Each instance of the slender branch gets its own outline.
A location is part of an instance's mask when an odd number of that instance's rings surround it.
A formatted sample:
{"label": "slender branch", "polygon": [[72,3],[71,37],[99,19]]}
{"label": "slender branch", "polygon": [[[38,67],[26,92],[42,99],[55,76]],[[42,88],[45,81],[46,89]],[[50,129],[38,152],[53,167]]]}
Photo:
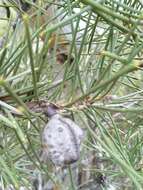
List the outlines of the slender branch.
{"label": "slender branch", "polygon": [[84,99],[91,94],[95,92],[99,89],[105,87],[109,84],[115,80],[119,79],[122,76],[128,73],[135,71],[139,69],[143,66],[143,63],[141,62],[134,62],[131,64],[129,64],[121,68],[117,73],[107,80],[102,82],[98,85],[97,85],[89,90],[88,92],[81,96],[76,98],[76,99],[71,102],[64,105],[65,107],[69,107],[76,103],[77,102]]}

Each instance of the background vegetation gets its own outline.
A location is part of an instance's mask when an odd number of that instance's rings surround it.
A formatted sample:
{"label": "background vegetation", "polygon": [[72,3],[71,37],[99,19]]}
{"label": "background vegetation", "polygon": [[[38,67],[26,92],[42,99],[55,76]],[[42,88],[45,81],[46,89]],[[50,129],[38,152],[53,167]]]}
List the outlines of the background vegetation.
{"label": "background vegetation", "polygon": [[[40,176],[46,181],[51,177],[55,184],[55,189],[118,189],[141,190],[143,186],[143,110],[143,83],[142,70],[143,26],[143,4],[141,0],[78,0],[50,1],[46,0],[33,2],[29,0],[24,5],[15,0],[3,0],[0,4],[0,33],[1,37],[0,62],[0,175],[0,182],[3,190],[11,184],[16,190],[23,186],[27,189],[33,188],[33,181]],[[41,149],[41,133],[47,121],[42,113],[35,113],[35,107],[32,111],[29,107],[29,102],[38,101],[42,100],[55,103],[61,108],[61,111],[71,116],[86,132],[86,136],[82,146],[81,158],[76,166],[76,172],[72,167],[65,170],[66,180],[61,180],[62,171],[55,171],[50,164],[41,163],[39,154]],[[64,56],[65,62],[59,60],[59,54]],[[17,116],[18,111],[24,116]]]}

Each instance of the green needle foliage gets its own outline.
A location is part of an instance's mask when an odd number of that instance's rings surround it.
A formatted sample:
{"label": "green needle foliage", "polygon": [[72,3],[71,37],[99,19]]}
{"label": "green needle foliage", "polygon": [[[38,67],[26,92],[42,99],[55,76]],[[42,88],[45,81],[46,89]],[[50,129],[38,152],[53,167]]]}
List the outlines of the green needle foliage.
{"label": "green needle foliage", "polygon": [[[0,183],[4,190],[11,184],[17,190],[22,186],[28,189],[33,189],[33,181],[40,173],[44,178],[53,182],[57,188],[74,190],[77,189],[109,189],[112,185],[115,189],[124,190],[139,190],[143,189],[143,85],[142,69],[143,65],[143,26],[143,4],[141,0],[67,0],[61,1],[51,0],[35,1],[25,0],[23,6],[16,0],[4,0],[0,2]],[[85,139],[82,145],[81,158],[77,164],[78,172],[78,177],[75,176],[71,165],[67,170],[67,176],[71,182],[67,184],[59,178],[61,174],[55,174],[54,168],[51,163],[43,163],[40,158],[41,144],[41,133],[48,120],[41,113],[36,114],[34,109],[31,111],[27,103],[42,100],[56,104],[72,116],[76,123],[84,129],[86,134]],[[65,60],[61,62],[58,61],[58,55],[64,55]],[[99,175],[106,176],[105,180],[99,181]],[[87,173],[86,180],[81,176]],[[89,163],[85,163],[87,159]]]}

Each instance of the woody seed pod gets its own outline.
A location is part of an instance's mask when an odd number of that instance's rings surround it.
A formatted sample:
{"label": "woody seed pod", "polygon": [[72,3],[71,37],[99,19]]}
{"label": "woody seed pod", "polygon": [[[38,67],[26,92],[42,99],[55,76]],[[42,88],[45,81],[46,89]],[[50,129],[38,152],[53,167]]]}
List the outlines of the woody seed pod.
{"label": "woody seed pod", "polygon": [[80,153],[80,145],[82,140],[84,136],[83,131],[75,122],[68,118],[66,118],[57,113],[57,112],[53,107],[49,106],[47,112],[47,113],[50,118],[49,122],[48,122],[43,131],[42,136],[42,144],[43,148],[42,153],[42,159],[45,160],[50,160],[57,166],[64,166],[68,164],[71,164],[75,162],[79,159]]}

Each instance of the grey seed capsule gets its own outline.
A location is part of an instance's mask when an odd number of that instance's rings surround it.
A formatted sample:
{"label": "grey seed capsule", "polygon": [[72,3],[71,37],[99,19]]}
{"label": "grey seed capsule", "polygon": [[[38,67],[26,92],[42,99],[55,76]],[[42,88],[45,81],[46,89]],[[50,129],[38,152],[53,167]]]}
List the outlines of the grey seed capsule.
{"label": "grey seed capsule", "polygon": [[57,114],[56,110],[51,110],[54,108],[50,108],[47,112],[51,112],[46,114],[50,116],[51,117],[49,121],[45,127],[42,134],[42,140],[43,144],[46,144],[47,148],[44,148],[43,151],[47,157],[47,161],[48,159],[52,161],[55,165],[60,166],[66,166],[67,164],[71,164],[75,162],[79,159],[81,141],[82,141],[84,136],[83,131],[81,128],[70,119],[62,117],[61,115]]}

